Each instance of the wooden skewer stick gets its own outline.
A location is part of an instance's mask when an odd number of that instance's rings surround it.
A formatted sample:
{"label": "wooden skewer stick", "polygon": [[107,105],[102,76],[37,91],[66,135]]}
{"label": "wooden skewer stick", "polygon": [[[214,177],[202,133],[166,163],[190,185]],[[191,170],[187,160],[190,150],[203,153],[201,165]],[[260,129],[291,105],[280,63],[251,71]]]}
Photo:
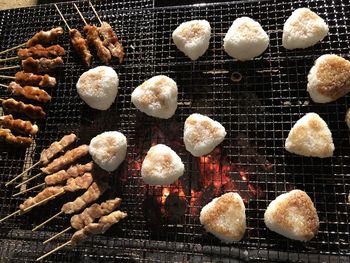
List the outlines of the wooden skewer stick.
{"label": "wooden skewer stick", "polygon": [[37,226],[32,229],[33,232],[40,228],[54,219],[64,213],[65,212],[61,211],[59,212],[53,216],[49,218]]}
{"label": "wooden skewer stick", "polygon": [[18,175],[14,178],[5,184],[5,186],[8,186],[9,185],[22,176],[30,170],[32,169],[41,163],[39,160],[38,162],[37,162],[25,170],[20,174]]}
{"label": "wooden skewer stick", "polygon": [[42,200],[42,201],[39,202],[34,204],[33,205],[28,207],[22,211],[22,214],[27,212],[31,210],[33,208],[42,204],[55,198],[55,197],[59,197],[58,196],[63,194],[65,192],[60,192],[47,198]]}
{"label": "wooden skewer stick", "polygon": [[8,88],[10,86],[3,84],[0,83],[0,86],[6,88]]}
{"label": "wooden skewer stick", "polygon": [[89,25],[88,24],[82,14],[74,2],[73,4],[77,11],[83,21],[85,25]]}
{"label": "wooden skewer stick", "polygon": [[15,57],[10,57],[2,59],[0,59],[0,62],[10,61],[11,60],[16,60],[20,58],[17,56]]}
{"label": "wooden skewer stick", "polygon": [[63,15],[56,4],[53,5],[56,7],[56,8],[62,19],[67,27],[70,32],[71,30],[71,29],[64,17]]}
{"label": "wooden skewer stick", "polygon": [[18,65],[16,66],[12,66],[4,67],[0,68],[0,70],[7,70],[11,69],[20,68],[20,66]]}
{"label": "wooden skewer stick", "polygon": [[13,197],[15,197],[28,192],[37,188],[39,188],[46,185],[44,184],[46,183],[42,183],[42,184],[37,185],[33,187],[27,189],[19,192],[13,195]]}
{"label": "wooden skewer stick", "polygon": [[15,186],[15,188],[19,188],[20,186],[29,182],[42,175],[43,173],[41,172],[37,174],[24,181],[19,184]]}
{"label": "wooden skewer stick", "polygon": [[45,244],[62,235],[68,231],[72,229],[72,227],[69,227],[65,229],[51,237],[43,242],[43,244]]}
{"label": "wooden skewer stick", "polygon": [[21,211],[19,210],[16,211],[8,215],[0,220],[0,223],[9,218],[18,214],[20,214]]}
{"label": "wooden skewer stick", "polygon": [[22,44],[16,46],[5,50],[0,52],[0,54],[3,54],[10,51],[21,47],[26,45],[26,43],[22,43]]}
{"label": "wooden skewer stick", "polygon": [[95,14],[101,25],[102,25],[102,21],[99,16],[91,2],[89,0],[89,4]]}
{"label": "wooden skewer stick", "polygon": [[15,77],[14,76],[0,75],[0,78],[11,79],[15,79]]}
{"label": "wooden skewer stick", "polygon": [[71,240],[70,240],[66,242],[52,250],[46,253],[40,257],[36,259],[36,261],[40,261],[53,253],[57,251],[70,244],[71,242]]}

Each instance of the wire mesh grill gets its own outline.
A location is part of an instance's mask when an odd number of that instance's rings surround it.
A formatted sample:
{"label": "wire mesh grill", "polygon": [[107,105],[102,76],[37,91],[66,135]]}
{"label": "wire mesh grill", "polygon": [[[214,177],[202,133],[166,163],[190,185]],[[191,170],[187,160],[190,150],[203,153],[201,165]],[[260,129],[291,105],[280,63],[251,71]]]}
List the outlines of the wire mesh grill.
{"label": "wire mesh grill", "polygon": [[[67,33],[58,42],[68,50],[64,66],[57,74],[59,85],[51,94],[54,100],[45,108],[49,116],[39,124],[41,130],[36,139],[34,160],[38,160],[41,150],[68,132],[77,132],[81,143],[88,143],[93,136],[107,130],[119,130],[128,137],[128,158],[111,179],[112,189],[102,199],[118,195],[124,200],[121,209],[128,213],[129,217],[104,235],[95,237],[76,248],[68,247],[48,258],[47,261],[70,262],[121,261],[168,262],[186,261],[195,262],[233,262],[237,259],[252,260],[307,262],[323,262],[346,261],[350,255],[347,195],[349,191],[350,158],[349,133],[344,120],[348,102],[347,96],[327,105],[314,105],[306,91],[306,77],[315,59],[322,54],[333,53],[348,58],[349,48],[349,22],[350,3],[346,1],[279,1],[275,0],[212,4],[194,6],[151,8],[149,1],[141,1],[145,8],[139,9],[138,1],[112,3],[108,1],[95,2],[103,20],[110,22],[126,48],[127,59],[123,65],[111,64],[120,76],[120,88],[116,103],[106,112],[98,112],[91,109],[80,100],[75,90],[75,83],[84,70],[69,45]],[[71,234],[66,234],[56,241],[44,246],[40,242],[69,225],[69,218],[65,216],[58,218],[41,231],[32,233],[30,229],[57,211],[61,204],[74,198],[70,195],[35,210],[26,215],[8,220],[0,225],[0,255],[4,262],[23,260],[30,261],[69,238]],[[194,192],[207,193],[199,182],[204,173],[214,185],[219,185],[216,195],[229,190],[238,191],[246,200],[247,230],[243,241],[227,246],[206,232],[199,223],[198,211],[203,205]],[[316,238],[306,243],[288,240],[266,229],[262,217],[267,206],[277,195],[294,188],[305,190],[314,201],[320,220],[320,231]],[[325,159],[304,158],[287,153],[283,146],[290,129],[299,118],[309,111],[317,112],[328,123],[333,135],[336,150],[333,158]],[[136,110],[130,102],[131,91],[146,79],[158,74],[164,74],[175,79],[179,88],[179,105],[175,116],[169,120],[158,120],[147,117]],[[38,30],[64,24],[52,5],[5,11],[0,13],[1,24],[0,45],[2,49],[21,43]],[[246,15],[260,22],[270,37],[270,46],[261,57],[242,63],[228,57],[222,49],[223,37],[234,19]],[[183,124],[188,115],[195,112],[205,114],[221,122],[228,132],[225,142],[216,150],[217,159],[196,159],[185,151],[182,141]],[[152,143],[165,143],[177,151],[185,164],[186,172],[182,179],[168,189],[145,186],[140,178],[139,165]],[[281,46],[282,28],[287,17],[298,7],[309,7],[326,19],[331,31],[321,43],[304,50],[287,51]],[[192,62],[176,49],[171,39],[171,33],[181,22],[200,18],[208,20],[212,27],[212,36],[208,50],[197,62]],[[16,209],[26,196],[13,198],[16,189],[3,184],[23,169],[26,151],[1,150],[0,167],[0,217],[5,216]],[[81,29],[83,24],[70,3],[58,5],[70,25]],[[98,23],[86,3],[78,3],[85,16],[94,23]],[[233,82],[230,75],[237,71],[244,77],[238,82]],[[165,190],[170,192],[172,202],[163,201]],[[41,183],[41,178],[30,183],[28,187]],[[228,176],[232,184],[224,183]],[[1,98],[7,94],[1,90]],[[40,170],[33,169],[33,175]],[[4,65],[17,64],[8,62]],[[94,66],[99,65],[96,59]]]}

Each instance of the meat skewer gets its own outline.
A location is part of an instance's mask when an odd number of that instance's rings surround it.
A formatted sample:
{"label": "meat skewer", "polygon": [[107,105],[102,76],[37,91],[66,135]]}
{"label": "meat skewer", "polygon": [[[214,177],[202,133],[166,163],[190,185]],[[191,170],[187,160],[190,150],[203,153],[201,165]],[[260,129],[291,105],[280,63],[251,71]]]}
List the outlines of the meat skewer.
{"label": "meat skewer", "polygon": [[109,50],[104,46],[102,41],[99,35],[98,29],[96,26],[87,24],[86,20],[85,19],[76,5],[77,4],[73,4],[83,21],[85,25],[83,30],[86,34],[88,43],[96,48],[97,54],[100,59],[106,64],[109,64],[111,60],[111,54]]}
{"label": "meat skewer", "polygon": [[53,142],[48,148],[43,150],[41,153],[39,161],[35,163],[35,164],[28,168],[11,180],[4,185],[7,186],[12,183],[24,174],[38,165],[47,165],[51,160],[51,159],[59,153],[63,151],[70,145],[74,142],[76,141],[77,137],[74,133],[67,135],[63,136],[61,140]]}
{"label": "meat skewer", "polygon": [[27,73],[23,71],[19,71],[14,76],[0,75],[0,78],[11,79],[12,79],[19,84],[23,86],[38,86],[44,88],[46,87],[51,88],[56,86],[57,82],[55,78],[48,75],[49,74],[42,75],[38,75],[31,73]]}
{"label": "meat skewer", "polygon": [[41,168],[41,172],[34,176],[33,176],[14,187],[18,188],[22,185],[29,182],[43,174],[51,174],[56,172],[60,170],[64,167],[74,162],[80,158],[88,154],[89,149],[88,145],[82,145],[68,151],[63,155],[55,159],[45,167]]}
{"label": "meat skewer", "polygon": [[103,39],[103,45],[108,48],[110,52],[113,57],[117,57],[119,59],[119,63],[122,63],[124,59],[125,53],[124,54],[124,49],[121,43],[120,43],[116,34],[113,30],[111,26],[106,22],[101,20],[94,7],[90,1],[89,2],[90,6],[95,14],[101,25],[98,29],[98,31],[102,37]]}
{"label": "meat skewer", "polygon": [[0,139],[5,141],[9,143],[25,147],[29,147],[30,146],[32,142],[32,138],[28,137],[16,136],[12,134],[11,130],[7,129],[4,129],[0,128]]}
{"label": "meat skewer", "polygon": [[9,99],[0,99],[0,103],[1,102],[4,109],[10,113],[22,113],[28,116],[29,118],[34,119],[41,119],[45,118],[46,114],[40,106],[35,106],[31,104],[26,104],[20,101],[17,101],[11,98]]}
{"label": "meat skewer", "polygon": [[56,214],[45,221],[39,225],[32,229],[32,231],[34,231],[40,228],[55,218],[59,216],[64,213],[67,214],[72,214],[78,212],[86,207],[86,206],[95,201],[107,190],[108,186],[108,184],[104,182],[98,181],[100,182],[93,182],[89,187],[85,193],[78,197],[73,201],[67,203],[62,206],[61,211]]}
{"label": "meat skewer", "polygon": [[55,69],[60,66],[64,64],[64,63],[61,57],[57,57],[53,59],[43,58],[38,59],[34,59],[30,57],[22,61],[22,65],[24,72],[35,73],[45,73],[53,71]]}
{"label": "meat skewer", "polygon": [[51,96],[44,90],[41,89],[37,87],[30,86],[26,86],[22,87],[22,86],[13,81],[7,86],[7,85],[0,84],[0,86],[5,87],[15,95],[19,96],[21,95],[28,99],[34,100],[39,102],[43,102],[45,103],[51,100]]}
{"label": "meat skewer", "polygon": [[92,235],[101,234],[105,233],[110,227],[126,217],[127,217],[127,214],[118,210],[118,211],[113,212],[108,215],[103,216],[99,219],[98,223],[91,223],[86,226],[82,229],[75,232],[70,240],[66,242],[58,247],[50,251],[35,260],[39,261],[45,258],[60,249],[68,245],[72,245],[73,246],[83,241]]}
{"label": "meat skewer", "polygon": [[38,133],[38,127],[35,123],[34,126],[30,121],[26,121],[19,119],[13,119],[13,115],[5,115],[0,117],[0,125],[4,128],[10,129],[16,132],[25,135],[31,134],[30,135],[34,136]]}
{"label": "meat skewer", "polygon": [[55,39],[59,36],[63,34],[63,30],[61,27],[51,28],[53,29],[46,31],[42,31],[38,32],[30,39],[26,42],[11,48],[5,50],[0,52],[0,54],[3,54],[12,50],[25,46],[29,47],[33,46],[37,44],[46,44],[51,41]]}
{"label": "meat skewer", "polygon": [[68,231],[74,228],[74,229],[79,230],[83,228],[87,225],[91,223],[96,219],[100,217],[111,213],[119,206],[121,202],[121,198],[114,198],[116,199],[107,200],[107,201],[100,204],[95,203],[89,207],[84,209],[85,210],[81,213],[73,216],[70,221],[71,222],[71,226],[67,228],[48,239],[43,242],[43,244],[45,244],[49,242],[63,234]]}
{"label": "meat skewer", "polygon": [[64,17],[59,9],[55,3],[55,6],[62,19],[66,25],[69,31],[70,40],[72,45],[81,58],[82,58],[84,66],[88,67],[92,66],[91,65],[92,56],[88,47],[88,45],[87,40],[83,38],[80,32],[76,29],[71,29]]}

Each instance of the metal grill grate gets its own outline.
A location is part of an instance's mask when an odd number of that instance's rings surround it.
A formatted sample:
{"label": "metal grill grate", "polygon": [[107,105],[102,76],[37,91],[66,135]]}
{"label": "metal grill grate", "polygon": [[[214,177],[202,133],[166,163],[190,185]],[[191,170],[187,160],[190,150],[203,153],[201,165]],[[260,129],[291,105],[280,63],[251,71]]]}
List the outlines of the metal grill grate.
{"label": "metal grill grate", "polygon": [[[88,143],[93,136],[105,130],[120,130],[127,136],[129,145],[128,159],[114,175],[111,183],[113,189],[104,198],[116,193],[123,198],[123,208],[130,216],[104,235],[96,237],[77,248],[66,248],[46,260],[59,262],[132,261],[159,262],[175,261],[208,262],[234,262],[235,257],[245,260],[316,262],[346,261],[350,255],[347,195],[350,181],[350,145],[348,128],[343,120],[348,103],[347,97],[325,105],[316,105],[310,101],[306,89],[306,76],[314,61],[320,54],[333,53],[348,57],[350,1],[280,1],[275,0],[212,4],[196,6],[151,8],[138,9],[138,1],[121,3],[99,2],[95,5],[104,19],[110,22],[126,47],[127,58],[123,66],[113,65],[120,77],[120,89],[116,103],[106,112],[97,112],[90,109],[80,100],[75,91],[75,83],[83,70],[69,46],[67,34],[59,42],[69,50],[64,68],[57,73],[59,87],[52,91],[53,101],[47,106],[48,118],[40,123],[41,131],[37,137],[34,160],[38,159],[41,150],[64,134],[73,131],[77,132],[83,143]],[[193,194],[194,190],[204,191],[199,179],[203,173],[220,185],[220,194],[227,190],[223,180],[227,174],[234,184],[229,186],[245,197],[247,212],[247,233],[242,241],[228,247],[204,231],[194,210],[200,209],[202,205]],[[31,260],[69,238],[68,233],[56,242],[43,246],[40,242],[69,225],[69,217],[61,217],[45,227],[41,232],[30,232],[31,227],[54,214],[63,202],[73,198],[68,196],[21,217],[9,220],[0,225],[0,254],[3,261]],[[293,188],[305,190],[314,202],[320,218],[319,236],[307,243],[291,241],[267,230],[263,221],[263,214],[268,204],[278,195]],[[336,149],[334,158],[324,160],[299,157],[285,152],[283,145],[291,127],[301,116],[310,111],[318,112],[331,128]],[[178,152],[185,164],[186,172],[182,179],[168,190],[172,193],[173,202],[160,207],[156,200],[161,199],[165,188],[144,187],[137,167],[152,143],[166,143]],[[175,118],[165,121],[149,118],[137,111],[130,102],[131,91],[146,79],[157,74],[165,74],[175,79],[179,88],[179,105]],[[222,49],[222,39],[234,19],[245,14],[259,21],[270,36],[270,46],[263,56],[243,63],[229,58]],[[203,113],[221,122],[227,129],[228,135],[216,154],[221,158],[199,161],[184,150],[182,143],[182,126],[187,116],[194,112]],[[53,6],[48,5],[40,7],[5,11],[0,13],[1,24],[0,43],[1,49],[19,44],[38,30],[63,24]],[[304,6],[313,9],[329,22],[330,34],[319,44],[306,50],[286,51],[281,45],[283,23],[294,9]],[[207,19],[212,27],[212,37],[209,49],[199,60],[193,63],[177,50],[171,39],[171,33],[181,22],[199,18]],[[4,183],[22,170],[25,157],[25,151],[0,151],[0,217],[15,210],[24,197],[10,198],[16,190],[4,187]],[[83,24],[68,2],[59,6],[71,26],[82,28]],[[79,3],[79,7],[90,20],[93,16],[86,3]],[[240,72],[244,78],[239,82],[232,82],[230,78],[233,72]],[[223,168],[223,160],[231,167],[227,173]],[[221,163],[215,175],[210,168]],[[28,187],[38,184],[42,180],[35,180]],[[150,7],[148,0],[142,2],[146,7]],[[165,216],[162,210],[168,209],[169,215]],[[180,199],[185,195],[185,206]]]}

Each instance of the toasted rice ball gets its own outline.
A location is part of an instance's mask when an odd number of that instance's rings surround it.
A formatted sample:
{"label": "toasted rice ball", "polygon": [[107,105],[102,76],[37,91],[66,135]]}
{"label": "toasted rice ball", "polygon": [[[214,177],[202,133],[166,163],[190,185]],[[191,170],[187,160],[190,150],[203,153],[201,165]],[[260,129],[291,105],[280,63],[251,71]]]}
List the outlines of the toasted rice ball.
{"label": "toasted rice ball", "polygon": [[100,110],[107,110],[112,104],[115,100],[118,91],[119,79],[117,74],[111,67],[105,66],[100,66],[89,70],[83,73],[80,77],[76,85],[77,91],[81,99],[84,101],[92,108]]}
{"label": "toasted rice ball", "polygon": [[172,35],[173,40],[178,49],[181,51],[191,59],[196,60],[205,53],[209,46],[209,42],[211,35],[211,28],[209,22],[205,20],[193,20],[191,21],[185,22],[178,26],[174,31]]}
{"label": "toasted rice ball", "polygon": [[307,8],[300,8],[295,10],[292,14],[286,21],[283,28],[282,45],[287,49],[306,48],[314,45],[321,40],[328,34],[329,30],[328,26],[323,19],[309,9]]}
{"label": "toasted rice ball", "polygon": [[318,232],[319,226],[319,220],[317,212],[311,199],[304,191],[298,190],[293,190],[279,196],[268,205],[264,215],[264,220],[267,227],[271,230],[290,239],[305,241],[311,240]]}
{"label": "toasted rice ball", "polygon": [[292,153],[304,156],[313,157],[318,157],[322,158],[329,157],[333,156],[334,146],[331,132],[328,127],[326,123],[318,114],[314,113],[308,113],[297,121],[292,128],[286,140],[285,145],[286,150]]}
{"label": "toasted rice ball", "polygon": [[131,101],[139,110],[145,113],[150,116],[164,119],[168,119],[174,115],[177,108],[177,103],[178,91],[176,83],[173,79],[163,75],[159,75],[151,78],[146,81],[135,89],[132,93]]}
{"label": "toasted rice ball", "polygon": [[316,60],[314,65],[311,69],[308,75],[308,81],[307,90],[309,93],[312,100],[317,103],[326,103],[334,101],[343,96],[347,94],[350,90],[350,62],[340,56],[327,54],[321,56]]}
{"label": "toasted rice ball", "polygon": [[346,113],[345,120],[345,121],[349,129],[350,129],[350,109],[349,107]]}
{"label": "toasted rice ball", "polygon": [[201,156],[206,155],[213,151],[215,147],[221,143],[224,139],[226,135],[225,129],[219,122],[215,121],[208,117],[200,114],[195,113],[191,115],[186,119],[184,127],[184,141],[187,152],[188,151],[193,155],[197,157]]}
{"label": "toasted rice ball", "polygon": [[230,192],[212,200],[212,201],[203,207],[200,213],[200,221],[206,230],[214,235],[218,238],[225,243],[230,243],[241,240],[243,238],[246,228],[246,223],[245,206],[242,199],[239,194]]}
{"label": "toasted rice ball", "polygon": [[105,170],[110,172],[116,170],[126,157],[127,143],[126,137],[122,133],[115,131],[109,131],[100,134],[93,138],[90,143],[89,148],[89,152],[93,159],[95,163]]}
{"label": "toasted rice ball", "polygon": [[236,19],[231,26],[228,31],[224,39],[224,48],[228,55],[241,61],[249,60],[260,55],[265,51],[269,44],[269,38],[268,36],[259,23],[248,17],[242,17]]}
{"label": "toasted rice ball", "polygon": [[159,144],[150,148],[142,164],[141,175],[145,183],[152,185],[165,185],[174,183],[179,177],[183,175],[184,171],[184,165],[182,162],[180,157],[169,147],[163,144]]}

